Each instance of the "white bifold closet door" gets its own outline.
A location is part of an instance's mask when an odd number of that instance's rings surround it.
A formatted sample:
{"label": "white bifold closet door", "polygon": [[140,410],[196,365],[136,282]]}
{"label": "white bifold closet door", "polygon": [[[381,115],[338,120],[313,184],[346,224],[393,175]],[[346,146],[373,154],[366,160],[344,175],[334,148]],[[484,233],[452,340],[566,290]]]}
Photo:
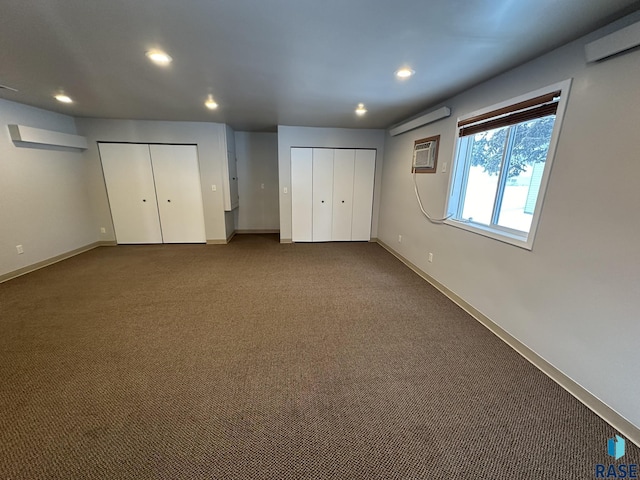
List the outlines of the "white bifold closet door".
{"label": "white bifold closet door", "polygon": [[351,240],[356,241],[369,241],[371,238],[371,231],[375,174],[375,162],[376,150],[355,150],[355,160],[353,182],[353,217],[351,231]]}
{"label": "white bifold closet door", "polygon": [[353,203],[354,195],[354,166],[356,151],[352,149],[335,149],[334,153],[333,176],[333,212],[331,240],[336,241],[352,241],[352,236]]}
{"label": "white bifold closet door", "polygon": [[332,241],[332,236],[333,195],[334,167],[334,149],[313,149],[313,185],[312,238],[314,242]]}
{"label": "white bifold closet door", "polygon": [[130,244],[149,243],[204,243],[206,238],[197,151],[196,146],[186,145],[107,144],[102,142],[99,147],[117,242]]}
{"label": "white bifold closet door", "polygon": [[372,214],[376,150],[313,148],[302,148],[296,147],[291,149],[292,241],[298,242],[349,241],[370,241]]}
{"label": "white bifold closet door", "polygon": [[188,145],[149,145],[151,155],[162,235],[164,243],[194,243],[205,242],[204,216],[197,151],[196,146]]}
{"label": "white bifold closet door", "polygon": [[99,145],[102,165],[117,242],[128,244],[162,243],[162,235],[160,225],[152,167],[148,144],[111,144],[103,143]]}

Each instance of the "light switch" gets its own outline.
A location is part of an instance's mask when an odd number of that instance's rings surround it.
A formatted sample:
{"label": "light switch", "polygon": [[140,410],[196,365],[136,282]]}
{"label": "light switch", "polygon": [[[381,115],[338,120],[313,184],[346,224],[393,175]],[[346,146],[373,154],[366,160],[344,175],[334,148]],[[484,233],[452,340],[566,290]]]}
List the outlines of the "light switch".
{"label": "light switch", "polygon": [[283,192],[285,194],[289,193],[288,192],[288,188],[286,187],[284,187]]}
{"label": "light switch", "polygon": [[217,192],[217,188],[216,185],[212,185],[211,188],[211,190],[215,192],[216,190]]}

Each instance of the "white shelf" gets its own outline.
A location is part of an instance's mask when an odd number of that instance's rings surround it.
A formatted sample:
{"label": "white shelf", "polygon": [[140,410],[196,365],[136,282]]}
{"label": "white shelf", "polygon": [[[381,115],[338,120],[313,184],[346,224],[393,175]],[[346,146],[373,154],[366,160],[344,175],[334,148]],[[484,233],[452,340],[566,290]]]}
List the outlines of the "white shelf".
{"label": "white shelf", "polygon": [[637,22],[585,45],[585,55],[588,63],[599,61],[634,48],[640,45],[640,22]]}
{"label": "white shelf", "polygon": [[11,137],[14,142],[19,142],[33,144],[82,149],[87,149],[88,146],[86,138],[81,136],[63,133],[19,125],[8,125],[9,132]]}

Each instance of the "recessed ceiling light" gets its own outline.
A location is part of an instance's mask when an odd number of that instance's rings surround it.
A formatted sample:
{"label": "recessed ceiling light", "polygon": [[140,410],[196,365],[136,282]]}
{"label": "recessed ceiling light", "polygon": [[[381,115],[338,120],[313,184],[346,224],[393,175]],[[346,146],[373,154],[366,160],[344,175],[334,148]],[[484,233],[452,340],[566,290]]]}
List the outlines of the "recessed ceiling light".
{"label": "recessed ceiling light", "polygon": [[69,96],[62,94],[59,94],[54,96],[54,98],[60,102],[65,103],[72,103],[73,101]]}
{"label": "recessed ceiling light", "polygon": [[172,57],[166,53],[162,51],[156,49],[152,49],[145,53],[148,58],[154,63],[160,66],[165,66],[169,65],[172,61]]}
{"label": "recessed ceiling light", "polygon": [[211,94],[210,94],[205,102],[205,105],[208,109],[213,110],[218,108],[218,105],[213,98]]}
{"label": "recessed ceiling light", "polygon": [[367,109],[365,107],[363,103],[359,103],[355,111],[356,114],[360,116],[365,115],[363,114],[367,113]]}
{"label": "recessed ceiling light", "polygon": [[398,78],[403,79],[409,78],[415,74],[415,71],[407,67],[403,67],[395,72],[395,74]]}

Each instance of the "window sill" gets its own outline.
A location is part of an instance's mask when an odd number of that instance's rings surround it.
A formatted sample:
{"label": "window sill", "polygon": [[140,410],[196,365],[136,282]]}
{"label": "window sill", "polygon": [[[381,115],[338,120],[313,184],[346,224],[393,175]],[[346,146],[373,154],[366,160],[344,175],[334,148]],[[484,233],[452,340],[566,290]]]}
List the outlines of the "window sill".
{"label": "window sill", "polygon": [[528,250],[532,250],[533,246],[532,234],[527,235],[519,235],[502,230],[495,229],[484,225],[452,219],[448,219],[444,223],[451,226],[484,236],[505,243]]}

